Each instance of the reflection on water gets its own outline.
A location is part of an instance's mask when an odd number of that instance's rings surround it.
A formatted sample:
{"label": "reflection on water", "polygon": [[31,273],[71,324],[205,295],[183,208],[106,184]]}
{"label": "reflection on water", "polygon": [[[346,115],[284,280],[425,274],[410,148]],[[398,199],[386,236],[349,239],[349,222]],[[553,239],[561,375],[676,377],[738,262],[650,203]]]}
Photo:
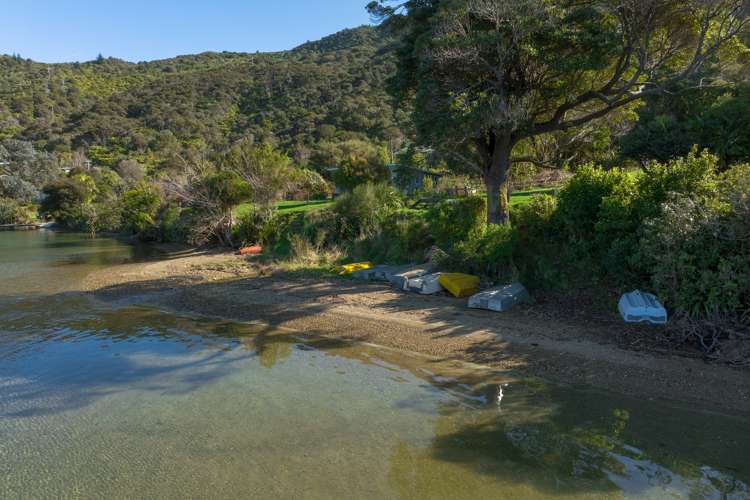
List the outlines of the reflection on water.
{"label": "reflection on water", "polygon": [[[0,498],[84,497],[89,498],[523,498],[750,498],[750,421],[703,413],[473,368],[449,365],[374,348],[271,331],[262,326],[183,317],[144,308],[113,309],[79,295],[29,293],[0,297],[0,478]],[[81,254],[73,244],[64,253]]]}
{"label": "reflection on water", "polygon": [[71,289],[89,272],[99,267],[144,259],[154,256],[156,252],[147,246],[132,246],[110,238],[91,238],[84,235],[68,233],[58,233],[44,230],[33,231],[3,232],[0,236],[0,297],[6,296],[15,297],[22,294],[58,292]]}

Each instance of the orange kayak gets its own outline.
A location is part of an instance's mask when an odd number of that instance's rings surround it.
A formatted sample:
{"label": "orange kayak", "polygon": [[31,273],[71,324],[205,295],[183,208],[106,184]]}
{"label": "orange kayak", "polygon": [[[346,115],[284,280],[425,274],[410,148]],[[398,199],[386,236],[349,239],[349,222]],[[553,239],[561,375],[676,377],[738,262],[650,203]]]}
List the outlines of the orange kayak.
{"label": "orange kayak", "polygon": [[244,247],[239,250],[238,254],[241,255],[257,255],[261,254],[263,249],[261,245],[253,245],[255,246]]}

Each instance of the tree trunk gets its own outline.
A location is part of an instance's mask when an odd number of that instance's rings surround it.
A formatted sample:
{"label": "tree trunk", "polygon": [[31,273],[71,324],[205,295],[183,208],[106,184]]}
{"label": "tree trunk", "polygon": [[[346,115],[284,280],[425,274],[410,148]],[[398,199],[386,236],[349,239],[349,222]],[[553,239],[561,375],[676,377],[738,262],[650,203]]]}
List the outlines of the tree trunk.
{"label": "tree trunk", "polygon": [[487,192],[487,223],[491,225],[493,224],[504,225],[510,223],[509,204],[509,189],[511,162],[512,142],[509,137],[498,137],[495,143],[491,158],[488,166],[485,170],[484,180]]}

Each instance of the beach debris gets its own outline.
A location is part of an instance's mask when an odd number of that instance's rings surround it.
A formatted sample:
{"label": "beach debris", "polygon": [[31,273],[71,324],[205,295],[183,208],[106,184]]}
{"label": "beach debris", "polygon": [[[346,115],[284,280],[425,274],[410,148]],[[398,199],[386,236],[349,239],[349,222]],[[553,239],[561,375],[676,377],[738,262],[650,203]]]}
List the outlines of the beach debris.
{"label": "beach debris", "polygon": [[373,264],[370,262],[363,262],[357,263],[346,264],[339,266],[334,266],[331,270],[331,272],[338,274],[342,276],[350,275],[358,271],[372,268]]}
{"label": "beach debris", "polygon": [[437,293],[444,289],[439,280],[441,273],[433,273],[409,279],[407,287],[408,291],[416,292],[422,294],[429,295]]}
{"label": "beach debris", "polygon": [[450,293],[456,297],[467,297],[477,293],[479,289],[480,278],[476,276],[459,273],[442,273],[439,278],[439,283]]}
{"label": "beach debris", "polygon": [[619,302],[618,308],[624,320],[629,323],[648,322],[654,324],[666,324],[668,320],[668,315],[666,310],[655,295],[636,290],[629,293],[623,294]]}
{"label": "beach debris", "polygon": [[263,252],[263,247],[260,245],[255,245],[251,246],[240,248],[237,254],[242,256],[247,255],[259,255]]}
{"label": "beach debris", "polygon": [[530,296],[526,288],[521,283],[514,283],[482,291],[470,297],[468,303],[468,308],[485,309],[498,312],[503,312],[516,305],[530,300]]}
{"label": "beach debris", "polygon": [[422,265],[418,266],[410,266],[403,270],[391,274],[389,281],[392,286],[400,290],[408,290],[408,286],[409,280],[426,275],[432,272],[432,266],[428,265]]}

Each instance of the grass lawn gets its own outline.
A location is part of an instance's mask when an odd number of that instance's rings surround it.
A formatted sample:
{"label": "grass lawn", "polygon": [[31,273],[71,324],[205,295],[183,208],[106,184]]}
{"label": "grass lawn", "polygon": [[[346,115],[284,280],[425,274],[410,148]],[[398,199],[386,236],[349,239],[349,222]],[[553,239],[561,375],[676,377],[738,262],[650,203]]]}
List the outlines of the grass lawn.
{"label": "grass lawn", "polygon": [[277,206],[279,213],[288,213],[305,212],[315,210],[332,206],[334,202],[331,200],[325,199],[327,200],[297,201],[281,201]]}
{"label": "grass lawn", "polygon": [[[333,200],[314,200],[310,201],[282,201],[277,204],[278,214],[286,214],[312,211],[330,207],[334,204]],[[554,195],[555,191],[560,188],[550,187],[552,188],[536,188],[524,191],[519,191],[512,193],[510,201],[511,206],[519,205],[527,203],[531,200],[533,196],[540,194],[547,194]],[[243,215],[253,208],[251,204],[243,204],[236,208],[235,215],[238,217]]]}
{"label": "grass lawn", "polygon": [[[313,200],[311,201],[282,201],[278,203],[277,208],[279,214],[285,214],[310,211],[325,208],[333,205],[333,200]],[[236,208],[235,215],[239,217],[243,215],[252,209],[252,204],[243,204]]]}
{"label": "grass lawn", "polygon": [[510,205],[512,206],[521,205],[530,202],[533,196],[543,194],[554,195],[559,188],[555,187],[550,187],[548,188],[536,188],[524,191],[517,191],[512,193],[510,199]]}

